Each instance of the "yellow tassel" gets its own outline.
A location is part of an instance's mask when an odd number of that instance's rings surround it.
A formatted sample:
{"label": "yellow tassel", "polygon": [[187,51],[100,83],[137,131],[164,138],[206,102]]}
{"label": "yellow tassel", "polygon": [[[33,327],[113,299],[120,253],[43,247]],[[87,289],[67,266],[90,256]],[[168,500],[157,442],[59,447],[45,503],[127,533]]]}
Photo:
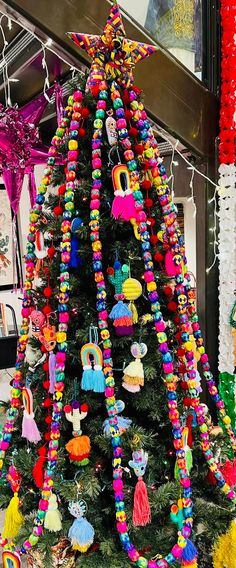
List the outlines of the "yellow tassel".
{"label": "yellow tassel", "polygon": [[21,526],[24,520],[23,516],[19,510],[19,499],[17,491],[12,498],[10,502],[6,511],[4,530],[3,531],[2,536],[4,539],[15,538],[18,534]]}
{"label": "yellow tassel", "polygon": [[213,551],[213,564],[214,568],[236,568],[236,520],[233,520],[228,531],[224,534],[219,537],[214,546]]}
{"label": "yellow tassel", "polygon": [[44,527],[51,532],[57,532],[61,530],[62,530],[61,515],[61,514],[58,509],[58,504],[56,495],[52,493],[49,499],[49,506],[45,516]]}
{"label": "yellow tassel", "polygon": [[134,324],[138,323],[138,314],[137,309],[133,301],[131,301],[128,306],[132,314],[132,320]]}

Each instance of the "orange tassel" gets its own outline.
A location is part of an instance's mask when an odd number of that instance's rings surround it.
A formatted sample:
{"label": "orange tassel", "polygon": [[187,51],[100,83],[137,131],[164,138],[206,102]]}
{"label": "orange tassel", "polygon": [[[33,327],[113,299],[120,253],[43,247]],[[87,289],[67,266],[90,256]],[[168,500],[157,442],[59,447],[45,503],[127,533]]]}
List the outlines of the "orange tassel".
{"label": "orange tassel", "polygon": [[90,444],[90,440],[88,436],[82,435],[83,436],[79,436],[75,437],[68,442],[65,447],[69,454],[70,460],[75,462],[79,465],[86,465],[89,461],[89,456],[91,447]]}

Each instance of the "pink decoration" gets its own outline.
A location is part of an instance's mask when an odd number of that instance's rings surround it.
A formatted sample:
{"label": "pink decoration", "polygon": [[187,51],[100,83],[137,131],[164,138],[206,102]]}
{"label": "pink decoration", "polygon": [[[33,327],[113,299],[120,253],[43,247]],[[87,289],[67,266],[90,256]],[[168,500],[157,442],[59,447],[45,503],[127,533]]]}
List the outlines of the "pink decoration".
{"label": "pink decoration", "polygon": [[151,522],[151,514],[150,505],[148,500],[148,496],[147,489],[142,477],[139,477],[135,488],[134,497],[133,521],[133,526],[145,526]]}
{"label": "pink decoration", "polygon": [[55,372],[56,366],[56,357],[54,353],[50,351],[49,356],[49,381],[50,379],[49,393],[52,394],[54,393],[56,378]]}
{"label": "pink decoration", "polygon": [[175,262],[174,264],[173,257],[171,251],[167,251],[166,255],[165,256],[165,268],[167,275],[172,277],[177,275],[179,271],[178,267],[176,267]]}

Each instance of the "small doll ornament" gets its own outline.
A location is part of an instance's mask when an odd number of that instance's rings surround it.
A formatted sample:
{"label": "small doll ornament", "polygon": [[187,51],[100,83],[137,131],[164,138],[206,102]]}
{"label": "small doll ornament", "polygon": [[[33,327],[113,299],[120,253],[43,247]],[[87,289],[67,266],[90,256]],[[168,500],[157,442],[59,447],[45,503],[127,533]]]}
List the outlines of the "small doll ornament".
{"label": "small doll ornament", "polygon": [[88,436],[82,435],[81,425],[81,421],[87,416],[88,410],[88,405],[84,404],[80,405],[79,401],[73,401],[71,405],[66,405],[64,408],[65,415],[67,420],[72,423],[73,427],[73,434],[74,438],[67,443],[65,447],[69,454],[69,459],[74,463],[79,466],[83,466],[89,464],[90,446],[90,440]]}
{"label": "small doll ornament", "polygon": [[35,236],[35,254],[38,259],[41,260],[47,257],[47,248],[45,247],[44,240],[44,236],[42,231],[38,230],[37,229]]}
{"label": "small doll ornament", "polygon": [[43,328],[41,333],[39,336],[39,340],[49,354],[49,378],[50,384],[49,389],[49,393],[52,394],[54,393],[55,382],[56,378],[55,372],[56,368],[56,357],[53,352],[56,346],[57,339],[61,343],[63,332],[59,332],[56,335],[56,328],[48,323]]}
{"label": "small doll ornament", "polygon": [[45,529],[49,530],[51,532],[58,532],[63,529],[62,528],[61,518],[61,514],[58,509],[58,505],[57,496],[54,494],[52,492],[49,498],[49,503],[48,508],[46,512],[44,524]]}
{"label": "small doll ornament", "polygon": [[145,526],[151,522],[151,513],[147,490],[146,486],[143,480],[143,477],[145,473],[148,461],[148,455],[143,449],[139,449],[132,453],[132,459],[129,463],[129,466],[133,469],[135,474],[138,478],[134,493],[133,523],[134,526]]}
{"label": "small doll ornament", "polygon": [[10,539],[15,538],[18,534],[20,528],[24,521],[24,517],[19,510],[19,498],[18,494],[20,489],[21,483],[21,477],[14,465],[11,465],[6,476],[7,481],[8,481],[12,491],[13,491],[14,495],[11,500],[6,511],[4,529],[3,528],[2,538],[6,539]]}
{"label": "small doll ornament", "polygon": [[115,409],[115,413],[117,418],[116,428],[113,427],[115,426],[110,425],[109,418],[106,419],[103,424],[105,437],[106,436],[110,436],[111,437],[116,434],[117,434],[117,426],[119,430],[119,434],[121,435],[131,426],[132,422],[132,420],[128,418],[124,418],[123,416],[117,416],[123,411],[125,407],[125,403],[121,400],[117,400],[114,407],[114,410],[110,411],[108,409],[108,414],[112,416]]}
{"label": "small doll ornament", "polygon": [[68,536],[71,541],[72,546],[73,550],[77,550],[84,554],[89,548],[92,544],[94,540],[94,529],[85,517],[87,510],[87,506],[84,500],[80,499],[79,501],[74,502],[70,502],[68,509],[71,514],[75,517],[74,521],[68,532]]}
{"label": "small doll ornament", "polygon": [[81,360],[83,368],[83,371],[81,384],[81,388],[86,391],[91,390],[97,393],[103,393],[105,390],[105,379],[103,371],[103,357],[102,352],[100,348],[97,344],[93,343],[87,343],[82,347],[81,352]]}
{"label": "small doll ornament", "polygon": [[34,418],[33,405],[33,397],[31,389],[23,386],[22,393],[22,397],[24,408],[23,420],[22,425],[22,437],[27,439],[29,442],[37,444],[41,440],[41,436]]}
{"label": "small doll ornament", "polygon": [[106,131],[108,142],[111,147],[116,145],[118,140],[118,135],[117,130],[116,121],[113,115],[113,111],[108,111],[108,115],[105,122]]}
{"label": "small doll ornament", "polygon": [[45,324],[46,319],[44,315],[40,310],[35,309],[31,312],[30,316],[31,322],[32,336],[38,339],[42,332],[42,330]]}
{"label": "small doll ornament", "polygon": [[144,372],[143,365],[141,359],[146,355],[147,351],[147,345],[144,343],[138,343],[136,342],[131,345],[130,351],[131,349],[131,354],[135,357],[135,361],[133,361],[124,369],[124,373],[122,386],[128,391],[132,393],[140,392],[140,386],[144,386]]}
{"label": "small doll ornament", "polygon": [[120,261],[117,259],[114,264],[113,268],[109,267],[107,270],[108,278],[109,282],[114,286],[115,290],[115,300],[117,300],[117,304],[113,307],[109,315],[110,319],[112,319],[115,330],[116,336],[124,336],[133,334],[134,331],[132,313],[129,307],[123,301],[125,297],[123,292],[122,287],[124,283],[127,279],[129,274],[129,267],[125,264],[121,265]]}
{"label": "small doll ornament", "polygon": [[[185,458],[186,462],[186,468],[189,476],[189,474],[193,465],[192,451],[188,444],[188,428],[189,427],[185,426],[182,431],[182,438],[183,444],[182,457]],[[179,466],[176,460],[175,467],[175,479],[179,480],[180,479]]]}

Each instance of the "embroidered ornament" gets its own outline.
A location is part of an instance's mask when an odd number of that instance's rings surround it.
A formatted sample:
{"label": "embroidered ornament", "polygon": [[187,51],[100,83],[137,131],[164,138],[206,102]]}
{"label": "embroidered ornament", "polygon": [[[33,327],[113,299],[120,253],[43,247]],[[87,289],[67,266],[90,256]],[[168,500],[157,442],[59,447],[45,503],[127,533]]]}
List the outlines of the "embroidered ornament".
{"label": "embroidered ornament", "polygon": [[138,299],[142,294],[142,286],[140,282],[136,279],[129,277],[131,278],[127,278],[123,284],[122,289],[124,296],[125,299],[129,301],[129,309],[131,310],[133,323],[137,323],[138,321],[138,314],[134,301]]}
{"label": "embroidered ornament", "polygon": [[146,486],[143,480],[143,477],[145,473],[148,461],[148,454],[142,449],[132,452],[132,460],[129,461],[129,466],[133,469],[135,474],[138,478],[134,493],[133,521],[133,526],[145,526],[151,522],[151,513],[147,490]]}
{"label": "embroidered ornament", "polygon": [[173,523],[175,523],[180,531],[182,530],[184,522],[183,505],[182,499],[180,499],[179,498],[177,506],[176,504],[174,504],[171,506],[171,510],[170,517]]}
{"label": "embroidered ornament", "polygon": [[63,529],[62,528],[61,518],[61,514],[58,509],[58,505],[57,496],[51,492],[51,496],[49,498],[49,503],[48,508],[46,512],[44,524],[45,529],[49,530],[51,532],[58,532]]}
{"label": "embroidered ornament", "polygon": [[31,312],[30,316],[32,327],[32,336],[33,336],[38,339],[42,332],[42,330],[45,324],[46,319],[44,314],[40,311],[35,309]]}
{"label": "embroidered ornament", "polygon": [[69,459],[77,465],[82,466],[89,464],[89,458],[91,446],[90,445],[90,440],[88,436],[82,435],[81,425],[81,421],[86,417],[88,412],[88,408],[87,404],[81,404],[77,401],[73,401],[72,405],[66,405],[64,408],[65,415],[67,420],[72,423],[73,427],[73,434],[74,438],[67,443],[65,447],[69,454]]}
{"label": "embroidered ornament", "polygon": [[188,427],[184,427],[182,432],[183,448],[183,449],[179,451],[179,454],[180,454],[181,451],[181,456],[179,455],[179,456],[178,463],[176,459],[175,468],[175,479],[179,480],[180,478],[180,471],[179,471],[181,467],[181,459],[184,459],[186,463],[186,468],[189,476],[189,474],[193,465],[193,461],[191,448],[188,445]]}
{"label": "embroidered ornament", "polygon": [[131,349],[131,354],[135,357],[135,361],[132,361],[124,370],[123,381],[122,386],[128,391],[132,393],[140,392],[140,386],[144,386],[144,374],[143,365],[141,359],[146,355],[147,351],[147,345],[144,343],[138,343],[136,342],[131,345],[130,351]]}
{"label": "embroidered ornament", "polygon": [[94,343],[89,342],[84,345],[81,350],[81,360],[83,368],[83,371],[81,384],[81,388],[86,391],[91,390],[97,393],[103,393],[105,390],[105,379],[103,371],[103,359],[102,352],[99,346]]}
{"label": "embroidered ornament", "polygon": [[77,550],[84,553],[89,549],[93,542],[95,533],[94,529],[85,517],[87,510],[87,506],[84,500],[82,499],[76,502],[70,502],[68,508],[69,512],[75,517],[74,521],[68,532],[68,536],[71,541],[72,546],[73,550]]}
{"label": "embroidered ornament", "polygon": [[117,259],[114,264],[113,268],[109,267],[107,270],[108,278],[109,282],[114,286],[115,290],[115,299],[117,300],[117,304],[113,307],[109,315],[110,319],[112,319],[115,330],[116,336],[124,336],[133,334],[134,330],[133,326],[132,313],[128,306],[123,302],[124,296],[122,289],[123,283],[127,280],[129,272],[129,267],[125,264],[121,265],[120,261]]}
{"label": "embroidered ornament", "polygon": [[33,397],[31,389],[23,386],[22,393],[22,399],[24,407],[24,410],[22,426],[22,437],[27,439],[29,442],[37,444],[41,440],[41,436],[38,429],[37,425],[34,419],[33,404]]}
{"label": "embroidered ornament", "polygon": [[56,345],[57,340],[56,327],[49,324],[47,324],[47,325],[43,327],[42,331],[38,338],[39,340],[48,352],[53,351]]}
{"label": "embroidered ornament", "polygon": [[111,113],[106,119],[105,123],[106,131],[108,142],[111,147],[116,145],[117,144],[118,136],[115,117],[114,118]]}

